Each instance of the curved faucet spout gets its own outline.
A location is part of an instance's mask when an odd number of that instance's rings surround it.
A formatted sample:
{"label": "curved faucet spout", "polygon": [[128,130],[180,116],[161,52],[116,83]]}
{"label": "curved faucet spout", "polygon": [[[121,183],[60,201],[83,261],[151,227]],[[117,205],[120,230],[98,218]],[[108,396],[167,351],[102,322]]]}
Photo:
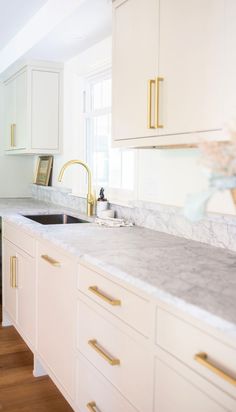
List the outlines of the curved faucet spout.
{"label": "curved faucet spout", "polygon": [[88,176],[88,184],[87,203],[87,215],[89,216],[93,215],[93,210],[95,202],[94,195],[93,197],[92,190],[92,177],[91,172],[87,164],[84,162],[80,160],[70,160],[63,165],[61,169],[58,177],[58,181],[61,182],[65,171],[69,166],[74,164],[78,164],[84,167],[87,172]]}

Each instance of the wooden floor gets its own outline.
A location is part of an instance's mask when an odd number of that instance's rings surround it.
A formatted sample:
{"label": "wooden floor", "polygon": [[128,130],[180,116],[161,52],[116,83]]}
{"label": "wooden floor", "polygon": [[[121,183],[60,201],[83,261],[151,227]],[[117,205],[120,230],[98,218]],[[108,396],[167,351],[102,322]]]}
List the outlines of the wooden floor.
{"label": "wooden floor", "polygon": [[0,412],[71,412],[72,409],[57,389],[49,377],[44,377],[36,378],[32,376],[33,362],[32,354],[22,339],[13,327],[6,327],[4,328],[0,326]]}

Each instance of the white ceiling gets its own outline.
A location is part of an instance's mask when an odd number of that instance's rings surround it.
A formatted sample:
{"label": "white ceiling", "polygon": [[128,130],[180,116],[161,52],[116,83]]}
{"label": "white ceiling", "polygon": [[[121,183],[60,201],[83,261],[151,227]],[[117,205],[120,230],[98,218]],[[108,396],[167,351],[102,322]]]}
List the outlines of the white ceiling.
{"label": "white ceiling", "polygon": [[0,50],[4,47],[30,19],[48,0],[0,0]]}
{"label": "white ceiling", "polygon": [[8,67],[13,65],[18,61],[28,59],[51,60],[64,62],[111,34],[112,29],[112,0],[0,0],[0,73],[3,73]]}
{"label": "white ceiling", "polygon": [[25,56],[28,59],[35,59],[61,61],[63,62],[67,60],[111,34],[112,26],[112,19],[111,0],[85,0],[76,11],[60,24],[39,43],[32,48]]}

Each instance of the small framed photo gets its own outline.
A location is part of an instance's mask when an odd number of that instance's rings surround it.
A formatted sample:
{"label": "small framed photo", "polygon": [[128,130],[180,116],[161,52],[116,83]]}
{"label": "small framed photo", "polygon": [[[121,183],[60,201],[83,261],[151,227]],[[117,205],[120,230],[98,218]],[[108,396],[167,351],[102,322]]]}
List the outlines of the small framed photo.
{"label": "small framed photo", "polygon": [[36,169],[35,177],[35,181],[34,183],[38,185],[48,186],[50,182],[51,178],[52,167],[53,161],[53,156],[39,156],[38,159]]}

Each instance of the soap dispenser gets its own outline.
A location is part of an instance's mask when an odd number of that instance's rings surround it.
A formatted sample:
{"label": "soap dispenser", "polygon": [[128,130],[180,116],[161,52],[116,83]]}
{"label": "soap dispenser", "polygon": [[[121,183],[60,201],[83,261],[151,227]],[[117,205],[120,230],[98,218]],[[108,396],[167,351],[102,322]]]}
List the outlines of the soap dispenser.
{"label": "soap dispenser", "polygon": [[101,217],[101,212],[102,212],[108,209],[108,202],[106,198],[105,197],[104,190],[103,186],[100,190],[98,199],[97,200],[97,216],[100,217]]}

